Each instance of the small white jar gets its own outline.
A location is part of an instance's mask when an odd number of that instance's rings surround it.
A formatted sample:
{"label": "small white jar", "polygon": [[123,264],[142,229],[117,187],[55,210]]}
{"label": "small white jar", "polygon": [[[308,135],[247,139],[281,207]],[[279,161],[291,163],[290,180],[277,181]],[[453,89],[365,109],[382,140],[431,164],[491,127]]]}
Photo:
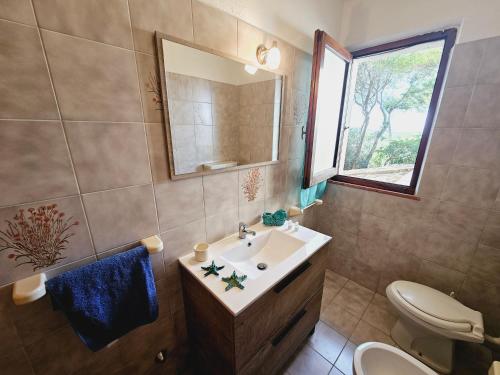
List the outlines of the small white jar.
{"label": "small white jar", "polygon": [[194,245],[194,252],[195,260],[199,262],[205,262],[208,258],[208,250],[209,246],[208,243],[202,242]]}

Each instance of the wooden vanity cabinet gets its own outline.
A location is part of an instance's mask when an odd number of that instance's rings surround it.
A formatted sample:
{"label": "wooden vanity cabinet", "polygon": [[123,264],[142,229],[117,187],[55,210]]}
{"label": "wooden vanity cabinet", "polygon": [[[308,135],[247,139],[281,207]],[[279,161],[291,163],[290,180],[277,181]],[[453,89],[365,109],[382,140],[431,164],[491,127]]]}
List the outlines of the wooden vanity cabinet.
{"label": "wooden vanity cabinet", "polygon": [[319,319],[327,253],[326,245],[293,270],[288,275],[236,316],[232,315],[198,280],[182,267],[182,282],[187,323],[194,365],[199,373],[208,374],[271,374],[277,373],[314,328]]}

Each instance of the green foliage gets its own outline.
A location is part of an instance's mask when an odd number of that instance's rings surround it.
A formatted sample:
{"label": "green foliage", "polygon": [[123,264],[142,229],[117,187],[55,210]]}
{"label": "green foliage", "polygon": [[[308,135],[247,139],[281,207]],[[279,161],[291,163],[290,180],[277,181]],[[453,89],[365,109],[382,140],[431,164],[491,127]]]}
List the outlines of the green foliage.
{"label": "green foliage", "polygon": [[[442,48],[435,47],[426,49],[400,53],[390,53],[367,59],[358,65],[357,75],[354,93],[354,101],[361,109],[364,119],[361,128],[350,128],[344,168],[348,169],[367,168],[378,149],[378,144],[387,137],[391,138],[391,117],[394,111],[426,111],[430,102],[441,57]],[[371,112],[377,105],[383,116],[382,123],[376,129],[369,129]],[[407,156],[400,158],[407,160]],[[401,150],[407,150],[404,146]]]}
{"label": "green foliage", "polygon": [[377,149],[369,163],[369,167],[381,167],[390,165],[407,164],[414,164],[420,143],[420,136],[412,136],[414,137],[395,139],[390,140]]}

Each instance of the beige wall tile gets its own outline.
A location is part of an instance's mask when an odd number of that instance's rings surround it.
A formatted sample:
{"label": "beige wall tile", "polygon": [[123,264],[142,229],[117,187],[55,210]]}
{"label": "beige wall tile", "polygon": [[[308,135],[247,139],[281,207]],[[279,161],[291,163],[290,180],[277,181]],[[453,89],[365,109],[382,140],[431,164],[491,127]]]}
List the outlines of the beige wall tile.
{"label": "beige wall tile", "polygon": [[33,375],[33,370],[29,360],[24,350],[20,348],[20,349],[11,350],[0,354],[0,363],[2,363],[2,369],[6,374],[27,375]]}
{"label": "beige wall tile", "polygon": [[134,53],[123,49],[48,31],[42,30],[42,34],[61,112],[64,120],[77,120],[129,122],[142,121],[138,81]]}
{"label": "beige wall tile", "polygon": [[[385,295],[386,287],[394,281],[401,280],[416,281],[421,262],[421,261],[418,257],[404,253],[394,249],[391,249],[391,256],[388,258],[383,270],[380,274],[377,286],[375,290],[379,293]],[[368,272],[366,275],[371,276]]]}
{"label": "beige wall tile", "polygon": [[445,184],[449,169],[449,165],[428,164],[430,165],[425,165],[421,177],[420,184],[417,189],[417,195],[421,197],[434,198],[438,198],[440,197]]}
{"label": "beige wall tile", "polygon": [[0,18],[12,21],[23,23],[30,25],[34,25],[36,24],[32,8],[29,0],[3,0],[0,4]]}
{"label": "beige wall tile", "polygon": [[478,43],[469,43],[459,44],[455,46],[451,64],[448,74],[446,85],[450,87],[470,85],[475,83],[479,68],[482,60],[486,45],[482,42]]}
{"label": "beige wall tile", "polygon": [[93,40],[126,48],[132,49],[132,39],[130,21],[127,1],[121,0],[109,0],[104,2],[100,2],[95,0],[33,0],[39,26],[43,28]]}
{"label": "beige wall tile", "polygon": [[359,229],[359,236],[367,239],[378,240],[384,241],[388,239],[391,229],[393,225],[393,222],[389,220],[380,218],[372,215],[363,213],[361,216],[361,219]]}
{"label": "beige wall tile", "polygon": [[259,66],[256,56],[256,52],[258,47],[265,42],[266,38],[265,33],[261,30],[245,22],[238,19],[237,32],[237,46],[238,50],[237,53],[238,57],[242,58],[251,62],[257,67]]}
{"label": "beige wall tile", "polygon": [[490,211],[485,227],[481,235],[480,239],[480,243],[495,248],[500,249],[500,211]]}
{"label": "beige wall tile", "polygon": [[498,162],[500,159],[500,130],[484,129],[463,129],[461,137],[453,159],[453,164],[481,168],[488,168],[493,170],[498,167]]}
{"label": "beige wall tile", "polygon": [[500,170],[479,169],[472,167],[451,167],[444,190],[442,194],[442,199],[452,201],[459,202],[472,207],[480,207],[487,208],[492,207],[500,188]]}
{"label": "beige wall tile", "polygon": [[387,244],[387,240],[382,238],[383,239],[373,238],[365,238],[360,235],[358,239],[358,245],[354,253],[354,260],[361,262],[373,269],[377,271],[382,271],[391,252]]}
{"label": "beige wall tile", "polygon": [[105,123],[83,122],[65,122],[65,127],[81,191],[85,193],[133,185],[139,185],[151,182],[151,177],[148,158],[145,131],[143,123]]}
{"label": "beige wall tile", "polygon": [[0,168],[2,175],[0,182],[0,206],[11,205],[26,202],[70,195],[78,193],[76,183],[64,137],[62,126],[60,122],[52,121],[47,122],[37,121],[15,121],[1,120],[0,125],[0,132],[2,136],[2,147],[0,147]]}
{"label": "beige wall tile", "polygon": [[155,54],[155,50],[154,32],[157,31],[189,41],[193,41],[193,27],[191,9],[191,2],[188,0],[131,0],[129,2],[134,40],[136,50],[151,54]]}
{"label": "beige wall tile", "polygon": [[272,165],[266,167],[266,199],[273,197],[279,196],[283,193],[285,189],[284,182],[285,172],[284,170],[286,165],[282,164]]}
{"label": "beige wall tile", "polygon": [[0,118],[11,119],[58,119],[58,115],[52,88],[51,88],[48,71],[44,59],[40,39],[36,29],[11,22],[0,20],[0,58],[0,87],[2,87],[2,94],[0,98]]}
{"label": "beige wall tile", "polygon": [[235,56],[237,55],[237,19],[232,16],[217,9],[206,5],[195,0],[192,2],[193,10],[194,38],[195,42],[206,47]]}
{"label": "beige wall tile", "polygon": [[453,236],[470,238],[471,240],[478,239],[486,221],[487,217],[487,211],[481,209],[473,208],[462,205],[452,202],[441,202],[438,209],[437,215],[431,224],[436,231]]}
{"label": "beige wall tile", "polygon": [[428,261],[423,261],[420,268],[417,278],[417,282],[418,282],[439,290],[448,295],[451,291],[458,292],[465,278],[465,274],[460,272],[443,267]]}
{"label": "beige wall tile", "polygon": [[248,203],[240,204],[239,209],[239,221],[251,225],[258,223],[261,219],[262,215],[264,212],[264,206],[265,208],[264,199],[259,201],[255,201]]}
{"label": "beige wall tile", "polygon": [[135,53],[139,74],[139,81],[142,99],[142,104],[144,119],[145,122],[154,123],[162,122],[162,108],[161,83],[158,74],[156,56],[153,56],[141,53]]}
{"label": "beige wall tile", "polygon": [[431,228],[430,223],[416,219],[401,222],[397,221],[393,222],[389,232],[388,245],[391,249],[396,249],[404,253],[414,255],[419,254],[423,246],[425,246],[426,235],[430,232]]}
{"label": "beige wall tile", "polygon": [[484,279],[493,284],[500,286],[500,249],[497,249],[483,245],[479,245],[474,255],[469,274],[470,276]]}
{"label": "beige wall tile", "polygon": [[193,246],[197,243],[206,241],[206,235],[205,218],[174,228],[164,233],[161,236],[165,244],[164,255],[165,264],[168,265],[177,261],[178,258],[193,251]]}
{"label": "beige wall tile", "polygon": [[448,129],[438,128],[434,130],[429,147],[427,158],[427,163],[432,164],[447,164],[451,162],[460,137],[460,130],[456,129]]}
{"label": "beige wall tile", "polygon": [[158,216],[161,233],[178,226],[183,225],[201,218],[204,216],[203,188],[201,177],[175,181],[169,181],[155,185],[156,202],[158,209]]}
{"label": "beige wall tile", "polygon": [[477,79],[477,83],[482,84],[489,84],[493,83],[500,84],[500,69],[497,63],[500,56],[500,37],[495,37],[483,41],[485,48],[484,56],[479,72]]}
{"label": "beige wall tile", "polygon": [[101,252],[107,250],[151,236],[158,232],[158,228],[154,203],[153,190],[151,185],[143,185],[145,186],[132,187],[93,193],[83,195],[83,200],[89,223],[91,233],[97,252]]}
{"label": "beige wall tile", "polygon": [[146,130],[152,175],[153,175],[153,181],[156,183],[168,180],[170,171],[169,171],[167,151],[165,128],[162,123],[147,123],[146,126]]}
{"label": "beige wall tile", "polygon": [[500,84],[486,84],[482,85],[476,85],[465,117],[464,127],[471,128],[493,128],[500,129],[500,106],[498,106],[500,99]]}
{"label": "beige wall tile", "polygon": [[463,126],[466,111],[472,92],[474,86],[468,85],[469,86],[453,87],[449,87],[445,88],[438,111],[436,123],[436,127],[441,128],[459,128]]}
{"label": "beige wall tile", "polygon": [[230,173],[225,173],[203,176],[203,190],[205,205],[205,216],[211,216],[215,214],[224,212],[238,207],[238,193],[239,189],[238,184],[238,172],[228,172]]}
{"label": "beige wall tile", "polygon": [[217,241],[225,237],[238,231],[238,208],[233,208],[224,212],[211,216],[206,216],[206,221],[207,241],[210,243]]}
{"label": "beige wall tile", "polygon": [[[27,257],[16,259],[9,254],[15,254],[13,248],[8,248],[0,253],[0,285],[2,285],[30,276],[41,271],[46,271],[90,256],[94,254],[81,202],[79,197],[71,197],[16,206],[7,207],[0,209],[0,229],[5,233],[8,225],[7,222],[16,223],[14,216],[19,215],[20,209],[24,210],[24,217],[28,220],[31,215],[29,211],[32,208],[36,210],[41,207],[56,204],[54,215],[60,216],[63,223],[67,221],[68,230],[65,233],[72,236],[67,238],[68,243],[61,245],[64,247],[57,256],[41,261],[37,256],[29,256],[29,254],[35,254],[38,248],[37,244],[33,245],[33,249],[23,252]],[[3,234],[2,238],[8,240]]]}

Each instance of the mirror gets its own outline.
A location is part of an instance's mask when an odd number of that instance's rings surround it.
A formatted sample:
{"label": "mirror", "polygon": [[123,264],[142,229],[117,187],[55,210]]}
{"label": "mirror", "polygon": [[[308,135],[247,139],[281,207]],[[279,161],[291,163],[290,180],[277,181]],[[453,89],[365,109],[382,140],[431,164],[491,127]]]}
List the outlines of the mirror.
{"label": "mirror", "polygon": [[157,42],[162,82],[162,91],[168,146],[170,169],[172,178],[194,174],[209,174],[221,169],[237,169],[242,166],[277,161],[278,153],[283,77],[278,74],[248,65],[234,59],[208,52],[202,48],[180,43],[173,38],[158,35]]}

